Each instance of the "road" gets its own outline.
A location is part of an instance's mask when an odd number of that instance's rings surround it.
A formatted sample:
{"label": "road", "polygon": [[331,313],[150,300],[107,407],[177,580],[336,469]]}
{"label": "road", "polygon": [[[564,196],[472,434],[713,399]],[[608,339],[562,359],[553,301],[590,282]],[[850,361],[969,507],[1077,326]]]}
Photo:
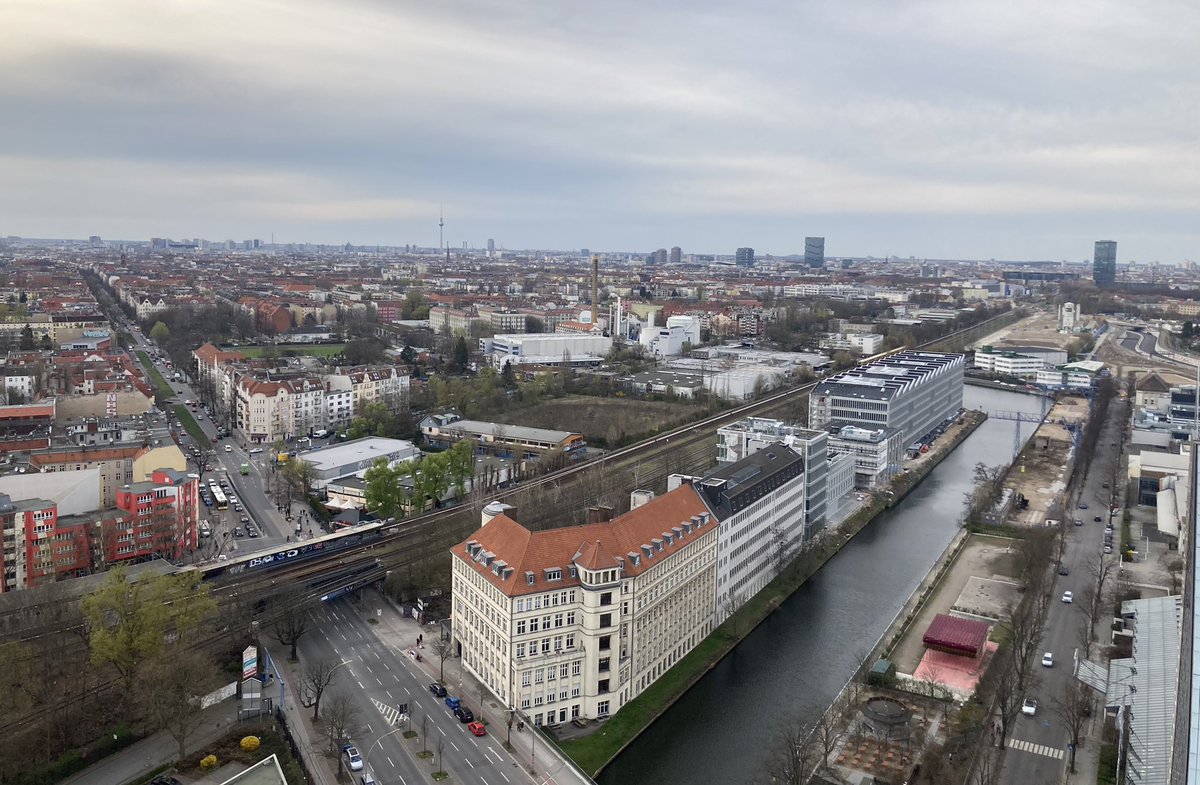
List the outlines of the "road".
{"label": "road", "polygon": [[[1117,444],[1122,424],[1119,420],[1120,407],[1115,400],[1099,441],[1099,448],[1078,501],[1087,505],[1087,509],[1074,508],[1071,513],[1084,521],[1081,527],[1068,527],[1067,544],[1062,563],[1070,570],[1067,576],[1055,575],[1050,606],[1042,642],[1035,657],[1040,661],[1042,652],[1052,652],[1054,667],[1039,669],[1040,680],[1031,693],[1039,705],[1035,717],[1020,715],[1012,732],[1004,758],[1001,781],[1007,785],[1037,785],[1060,782],[1067,765],[1069,730],[1054,711],[1054,701],[1074,678],[1074,659],[1080,627],[1086,617],[1083,607],[1059,601],[1063,592],[1069,590],[1079,597],[1095,581],[1088,566],[1102,553],[1105,521],[1116,521],[1116,538],[1119,544],[1119,516],[1110,512],[1112,490],[1105,487],[1119,458]],[[1117,577],[1115,569],[1110,576],[1108,586],[1114,585]],[[1093,521],[1098,514],[1102,522]],[[1107,558],[1117,559],[1115,552]]]}
{"label": "road", "polygon": [[[274,470],[267,449],[243,446],[234,438],[220,438],[216,424],[206,414],[202,420],[198,412],[197,423],[208,438],[208,445],[197,445],[186,431],[177,428],[179,445],[190,458],[190,449],[195,446],[211,450],[213,470],[204,472],[204,483],[211,477],[225,478],[231,486],[231,491],[245,508],[243,512],[238,512],[231,506],[229,510],[219,511],[214,507],[203,507],[201,513],[212,523],[213,537],[222,540],[214,551],[224,553],[270,550],[297,538],[296,521],[288,522],[265,493],[266,473]],[[171,380],[174,370],[167,369],[163,361],[159,360],[154,363],[177,393],[179,402],[200,399],[186,378],[178,381]],[[254,523],[262,535],[256,538],[233,536],[235,528],[246,529],[241,519],[243,514]],[[143,334],[132,332],[138,347],[152,357],[161,350]],[[320,535],[321,533],[308,517],[300,536]],[[244,463],[252,467],[249,476],[240,475],[240,468]],[[252,455],[250,449],[259,450]]]}
{"label": "road", "polygon": [[[506,785],[527,780],[519,765],[503,750],[503,739],[492,735],[475,737],[428,688],[427,677],[407,654],[383,642],[350,602],[343,600],[323,604],[313,613],[319,626],[300,640],[300,662],[328,659],[343,663],[335,672],[334,681],[321,701],[326,711],[331,693],[340,692],[351,697],[358,712],[358,725],[361,730],[354,742],[379,783],[423,784],[436,764],[437,745],[442,744],[441,769],[450,773],[452,782],[474,785]],[[421,748],[401,735],[406,727],[421,733],[422,721],[426,723],[429,750],[434,751],[434,760],[417,760],[414,754]],[[462,695],[463,704],[479,714],[478,699]],[[408,704],[409,722],[406,726],[398,711],[399,704]],[[459,692],[449,685],[452,696]]]}

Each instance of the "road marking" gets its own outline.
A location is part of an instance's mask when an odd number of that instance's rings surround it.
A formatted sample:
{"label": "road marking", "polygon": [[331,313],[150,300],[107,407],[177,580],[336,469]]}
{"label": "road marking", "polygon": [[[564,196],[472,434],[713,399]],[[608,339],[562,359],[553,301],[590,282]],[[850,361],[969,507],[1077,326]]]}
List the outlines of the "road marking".
{"label": "road marking", "polygon": [[374,673],[373,672],[368,665],[367,665],[364,660],[364,667],[368,670],[366,671]]}
{"label": "road marking", "polygon": [[473,769],[474,767],[470,760],[466,758],[464,758],[465,762],[467,763],[469,767]]}
{"label": "road marking", "polygon": [[365,688],[362,683],[361,681],[357,681],[360,690],[365,690]]}
{"label": "road marking", "polygon": [[374,698],[371,698],[372,703],[383,717],[389,727],[396,727],[398,723],[403,716],[396,707],[382,702]]}
{"label": "road marking", "polygon": [[390,756],[385,756],[392,767],[395,768],[395,765]]}
{"label": "road marking", "polygon": [[381,680],[377,677],[376,676],[377,684],[378,682],[379,686],[382,686],[382,684]]}
{"label": "road marking", "polygon": [[461,751],[453,741],[451,741],[451,744],[455,751]]}
{"label": "road marking", "polygon": [[343,640],[348,641],[344,633],[339,633]]}
{"label": "road marking", "polygon": [[406,782],[402,776],[403,775],[398,775],[402,784],[403,785],[407,785]]}
{"label": "road marking", "polygon": [[497,772],[503,777],[506,782],[510,782],[506,775],[502,772]]}
{"label": "road marking", "polygon": [[389,698],[390,699],[394,699],[394,697],[390,691],[386,690],[385,691],[385,695],[386,693]]}
{"label": "road marking", "polygon": [[1021,740],[1012,739],[1008,742],[1010,747],[1023,751],[1048,757],[1053,759],[1060,760],[1064,758],[1064,751],[1060,749]]}
{"label": "road marking", "polygon": [[368,732],[369,733],[373,733],[373,731],[370,724],[368,723],[367,722],[366,728]]}
{"label": "road marking", "polygon": [[384,662],[382,663],[385,668],[385,669],[390,670],[390,668],[386,662]]}
{"label": "road marking", "polygon": [[488,784],[485,778],[482,777],[482,774],[481,777],[481,781],[482,781],[484,785],[488,785]]}
{"label": "road marking", "polygon": [[439,725],[438,729],[442,734],[444,737],[446,734],[445,732]]}
{"label": "road marking", "polygon": [[407,688],[405,688],[405,694],[411,697],[411,693],[409,689]]}

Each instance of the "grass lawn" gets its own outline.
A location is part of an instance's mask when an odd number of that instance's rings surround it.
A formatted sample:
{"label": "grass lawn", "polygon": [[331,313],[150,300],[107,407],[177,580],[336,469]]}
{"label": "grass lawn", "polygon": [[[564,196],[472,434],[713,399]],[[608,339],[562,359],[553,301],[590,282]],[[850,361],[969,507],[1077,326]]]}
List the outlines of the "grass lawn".
{"label": "grass lawn", "polygon": [[174,397],[175,393],[167,381],[157,369],[145,351],[138,351],[137,354],[152,381],[157,389],[157,394],[160,401]]}
{"label": "grass lawn", "polygon": [[232,347],[249,358],[261,358],[268,349],[277,349],[281,356],[296,356],[300,355],[321,356],[334,356],[342,353],[346,344],[316,344],[312,345],[296,344],[289,345],[251,346]]}
{"label": "grass lawn", "polygon": [[174,410],[177,420],[182,423],[185,429],[200,446],[207,446],[211,451],[211,438],[205,434],[186,406],[181,404],[174,406]]}

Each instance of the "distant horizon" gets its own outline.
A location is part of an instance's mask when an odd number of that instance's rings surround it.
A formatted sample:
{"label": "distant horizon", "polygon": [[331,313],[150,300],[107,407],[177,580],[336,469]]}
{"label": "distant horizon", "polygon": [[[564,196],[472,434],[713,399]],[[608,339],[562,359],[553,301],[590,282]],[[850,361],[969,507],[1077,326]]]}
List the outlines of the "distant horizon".
{"label": "distant horizon", "polygon": [[[1038,258],[966,257],[939,257],[905,254],[833,254],[826,252],[825,259],[836,259],[927,262],[932,263],[943,262],[1013,264],[1092,264],[1091,256],[1071,259]],[[258,239],[262,247],[297,246],[321,246],[335,250],[348,244],[357,249],[379,248],[403,252],[406,244],[384,243],[363,243],[350,241],[332,242],[268,239],[258,236],[231,241],[240,244]],[[0,243],[14,237],[18,242],[88,244],[92,236],[100,237],[102,244],[131,244],[148,245],[152,238],[109,238],[102,235],[89,234],[77,237],[46,237],[0,232]],[[658,248],[616,250],[583,246],[578,248],[528,247],[523,248],[503,247],[497,242],[495,251],[507,253],[533,253],[582,254],[585,249],[589,253],[631,255],[648,255]],[[177,237],[153,235],[153,237],[173,242],[194,241],[198,240],[214,244],[230,243],[230,238],[215,240],[207,237],[184,235]],[[1120,242],[1117,241],[1118,265],[1153,265],[1158,264],[1177,265],[1191,263],[1191,259],[1182,259],[1175,262],[1124,260],[1120,259]],[[804,249],[783,253],[766,251],[755,248],[756,258],[804,258]],[[696,255],[733,258],[735,252],[691,251],[681,247],[683,256]],[[486,253],[486,240],[483,244],[466,248],[450,246],[448,250],[452,253],[467,251]],[[410,245],[414,251],[446,251],[435,245]],[[236,248],[227,250],[242,251],[248,249]],[[212,248],[217,251],[226,249]]]}

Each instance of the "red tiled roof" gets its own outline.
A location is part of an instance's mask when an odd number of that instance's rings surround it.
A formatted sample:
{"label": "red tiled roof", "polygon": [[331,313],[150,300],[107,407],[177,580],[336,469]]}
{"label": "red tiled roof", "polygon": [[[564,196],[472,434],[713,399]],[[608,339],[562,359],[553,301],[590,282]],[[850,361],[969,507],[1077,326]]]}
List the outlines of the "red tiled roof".
{"label": "red tiled roof", "polygon": [[[452,553],[503,592],[514,596],[579,585],[579,580],[570,576],[568,567],[572,562],[586,569],[616,568],[624,558],[624,575],[638,575],[712,530],[718,523],[691,484],[683,486],[611,521],[532,532],[505,514],[499,515],[452,549]],[[469,542],[474,542],[513,570],[506,580],[482,561],[475,561],[466,550]],[[708,522],[679,538],[672,529],[698,515],[707,516]],[[562,569],[562,580],[546,581],[545,569]],[[654,558],[646,559],[642,545],[654,546]],[[633,565],[630,553],[639,555],[639,565]],[[526,573],[532,573],[536,579],[531,586],[527,580]],[[663,542],[662,551],[657,550],[656,539]],[[665,534],[671,534],[671,543],[667,544]]]}
{"label": "red tiled roof", "polygon": [[23,419],[33,417],[55,417],[55,405],[52,398],[49,403],[26,404],[16,405],[6,405],[0,406],[0,419]]}
{"label": "red tiled roof", "polygon": [[977,656],[982,650],[987,641],[990,625],[982,621],[951,616],[946,614],[937,614],[922,638],[926,647],[968,656]]}

